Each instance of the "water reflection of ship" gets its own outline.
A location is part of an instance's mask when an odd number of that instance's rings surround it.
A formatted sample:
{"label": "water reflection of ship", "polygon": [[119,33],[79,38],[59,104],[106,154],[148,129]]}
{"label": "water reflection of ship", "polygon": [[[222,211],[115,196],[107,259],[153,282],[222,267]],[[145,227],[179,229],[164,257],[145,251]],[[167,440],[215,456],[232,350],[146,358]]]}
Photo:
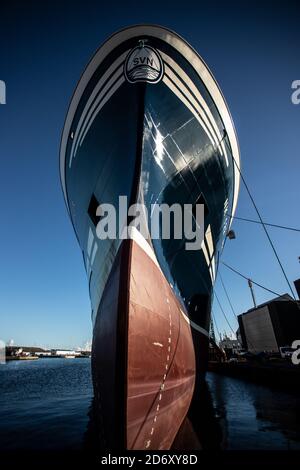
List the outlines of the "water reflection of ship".
{"label": "water reflection of ship", "polygon": [[193,450],[198,449],[211,451],[212,450],[219,450],[223,448],[223,429],[218,415],[216,411],[210,390],[206,381],[202,381],[202,382],[198,389],[199,391],[198,395],[193,400],[187,416],[177,435],[172,447],[172,450]]}
{"label": "water reflection of ship", "polygon": [[210,372],[207,378],[209,388],[213,397],[213,409],[222,431],[222,438],[221,447],[225,449],[238,450],[279,450],[300,449],[300,406],[298,394],[294,392],[286,392],[260,385]]}
{"label": "water reflection of ship", "polygon": [[[214,406],[213,400],[207,383],[203,382],[199,390],[199,394],[197,400],[193,400],[188,414],[183,422],[173,443],[172,448],[173,451],[187,450],[220,450],[223,446],[223,423],[217,411]],[[95,454],[100,451],[106,449],[105,436],[99,422],[98,415],[98,407],[97,400],[93,396],[88,413],[88,423],[84,437],[83,450]]]}
{"label": "water reflection of ship", "polygon": [[[198,400],[194,400],[173,444],[172,450],[207,450],[238,449],[242,450],[251,449],[300,449],[300,404],[296,393],[287,393],[280,390],[276,390],[213,373],[209,373],[206,381],[200,389]],[[99,426],[99,422],[97,418],[97,406],[93,398],[89,411],[89,419],[84,441],[84,449],[95,454],[105,448],[103,441],[103,430]]]}
{"label": "water reflection of ship", "polygon": [[259,421],[261,427],[266,431],[271,430],[280,431],[286,438],[286,443],[288,448],[293,448],[293,441],[298,443],[297,447],[299,451],[300,417],[300,403],[298,393],[273,392],[273,391],[267,388],[262,388],[261,393],[255,393],[253,404],[256,410],[256,416]]}

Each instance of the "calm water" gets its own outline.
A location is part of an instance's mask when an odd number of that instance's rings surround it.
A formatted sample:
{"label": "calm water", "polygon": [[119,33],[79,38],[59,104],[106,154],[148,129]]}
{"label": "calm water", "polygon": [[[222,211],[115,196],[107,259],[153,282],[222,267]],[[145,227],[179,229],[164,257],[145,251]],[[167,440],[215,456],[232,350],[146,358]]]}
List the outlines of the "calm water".
{"label": "calm water", "polygon": [[207,380],[211,393],[214,407],[214,415],[221,425],[222,433],[222,447],[227,449],[272,450],[300,450],[300,397],[295,393],[287,393],[217,374],[208,373]]}
{"label": "calm water", "polygon": [[0,365],[0,448],[10,450],[15,448],[22,449],[68,449],[74,449],[82,446],[85,431],[88,424],[88,412],[91,401],[92,391],[90,364],[90,360],[85,358],[79,359],[40,359],[33,361],[11,361],[4,365]]}
{"label": "calm water", "polygon": [[[80,449],[86,441],[92,395],[90,359],[40,359],[35,361],[12,361],[5,365],[0,365],[0,448],[9,450],[16,449],[40,450],[61,449]],[[300,404],[295,395],[284,393],[214,374],[209,373],[207,377],[208,387],[212,395],[213,409],[213,418],[221,430],[222,447],[229,449],[300,449],[300,431],[299,427],[300,417]]]}

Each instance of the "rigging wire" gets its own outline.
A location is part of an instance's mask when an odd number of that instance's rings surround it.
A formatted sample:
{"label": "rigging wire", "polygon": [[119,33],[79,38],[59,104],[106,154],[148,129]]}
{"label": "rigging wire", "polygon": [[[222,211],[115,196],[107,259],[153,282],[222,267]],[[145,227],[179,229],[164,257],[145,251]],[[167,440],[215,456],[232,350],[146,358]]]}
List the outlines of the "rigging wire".
{"label": "rigging wire", "polygon": [[[300,232],[300,229],[292,227],[285,226],[276,224],[274,224],[263,222],[263,225],[288,230],[298,232]],[[244,218],[236,216],[234,216],[231,214],[227,214],[227,216],[233,219],[254,223],[262,225],[262,222],[256,220]]]}
{"label": "rigging wire", "polygon": [[[228,301],[230,305],[232,311],[239,325],[239,323],[238,316],[237,316],[230,300],[229,295],[224,283],[223,279],[221,275],[221,272],[219,272],[218,275],[220,279],[224,290]],[[249,346],[253,347],[251,348],[254,349],[255,349],[252,342],[247,339]],[[242,343],[240,342],[238,343],[242,345]]]}
{"label": "rigging wire", "polygon": [[230,300],[228,292],[224,284],[223,279],[220,272],[218,274],[226,296],[231,309],[236,319],[237,317],[237,316],[233,307],[231,300]]}
{"label": "rigging wire", "polygon": [[[229,269],[243,278],[247,280],[249,280],[250,278],[244,275],[237,270],[233,268],[226,263],[222,261],[220,262]],[[260,284],[256,282],[251,279],[251,281],[252,283],[265,290],[280,297],[283,294],[280,294]]]}
{"label": "rigging wire", "polygon": [[226,315],[222,306],[218,297],[216,293],[216,291],[214,288],[214,294],[215,296],[221,311],[230,329],[234,335],[236,334],[229,321]]}
{"label": "rigging wire", "polygon": [[217,325],[216,319],[214,314],[213,309],[211,312],[214,325],[216,328],[219,339],[220,342],[221,338],[221,337],[219,329]]}
{"label": "rigging wire", "polygon": [[222,139],[222,140],[225,139],[225,144],[230,152],[235,165],[238,170],[239,173],[242,181],[243,182],[250,199],[257,214],[261,224],[264,230],[275,256],[282,272],[291,292],[293,299],[296,300],[293,290],[287,276],[283,266],[278,255],[275,247],[271,239],[267,229],[264,223],[260,214],[260,212],[255,202],[250,190],[242,173],[237,163],[225,138],[227,134],[226,130],[224,128],[224,135]]}

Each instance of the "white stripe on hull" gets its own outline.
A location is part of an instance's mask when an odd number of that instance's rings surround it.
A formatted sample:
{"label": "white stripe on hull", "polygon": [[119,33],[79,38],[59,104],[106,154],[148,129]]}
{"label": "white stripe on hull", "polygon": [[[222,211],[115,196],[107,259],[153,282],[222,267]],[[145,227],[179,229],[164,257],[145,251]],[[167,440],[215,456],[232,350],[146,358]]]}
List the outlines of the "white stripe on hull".
{"label": "white stripe on hull", "polygon": [[[160,267],[154,251],[150,245],[136,228],[137,227],[129,227],[128,231],[130,239],[131,239],[136,242],[145,253],[146,255],[152,259],[152,260],[160,270],[163,275],[162,271]],[[185,320],[189,323],[191,327],[192,327],[203,334],[208,337],[209,333],[203,328],[198,325],[189,319],[189,317],[184,313],[182,309],[180,309],[180,311]]]}
{"label": "white stripe on hull", "polygon": [[209,224],[205,234],[205,237],[207,241],[209,253],[210,260],[212,258],[214,251],[214,247],[211,230],[211,226]]}
{"label": "white stripe on hull", "polygon": [[[163,52],[159,51],[165,62],[165,70],[168,71],[168,75],[172,74],[173,80],[177,83],[180,88],[184,87],[185,91],[185,94],[194,105],[198,111],[205,123],[209,130],[213,136],[216,146],[217,147],[221,146],[221,152],[224,156],[226,161],[226,165],[229,166],[228,158],[225,146],[220,132],[217,124],[208,106],[197,88],[189,77],[179,65],[169,56]],[[178,74],[182,81],[178,80],[175,75],[167,64],[169,64],[172,68]],[[196,97],[197,101],[193,98],[193,94]],[[202,108],[204,111],[203,113]]]}
{"label": "white stripe on hull", "polygon": [[218,141],[214,138],[212,130],[210,125],[205,115],[188,89],[177,77],[165,63],[165,70],[168,76],[175,85],[179,88],[181,93],[185,97],[195,110],[200,120],[202,126],[204,130],[208,136],[214,148],[218,148]]}
{"label": "white stripe on hull", "polygon": [[[109,81],[108,81],[99,94],[96,100],[90,108],[86,115],[81,127],[78,124],[75,135],[70,155],[69,167],[71,167],[72,159],[76,157],[79,145],[81,146],[83,139],[83,134],[85,137],[87,126],[89,130],[89,128],[98,113],[97,106],[103,101],[107,102],[108,100],[104,101],[108,94],[110,98],[112,96],[111,91],[112,90],[108,91],[114,82],[122,77],[123,79],[122,84],[124,80],[123,75],[123,68],[121,65],[116,71]],[[115,86],[112,88],[115,89]]]}
{"label": "white stripe on hull", "polygon": [[[116,59],[116,60],[107,70],[103,75],[95,87],[88,100],[86,104],[82,113],[75,132],[74,136],[71,150],[70,155],[70,163],[73,157],[75,157],[77,149],[76,143],[83,124],[88,119],[87,115],[92,103],[96,97],[101,88],[110,75],[114,72],[114,74],[109,81],[109,83],[113,83],[112,82],[113,77],[115,77],[115,73],[118,68],[124,61],[128,52],[128,50]],[[74,149],[76,145],[76,150]],[[71,166],[71,163],[68,165]]]}
{"label": "white stripe on hull", "polygon": [[190,320],[190,319],[180,308],[180,311],[183,317],[190,326],[207,337],[209,337],[209,332],[202,327],[201,327],[197,324]]}
{"label": "white stripe on hull", "polygon": [[190,111],[194,116],[207,135],[213,147],[215,148],[215,143],[207,129],[201,118],[190,103],[186,97],[174,84],[170,78],[169,79],[167,75],[164,75],[163,80],[163,81],[168,87],[181,101]]}
{"label": "white stripe on hull", "polygon": [[81,138],[77,139],[79,140],[79,146],[81,146],[89,130],[95,119],[103,107],[120,87],[125,81],[125,79],[123,75],[122,74],[115,84],[99,103],[93,114],[89,123],[85,129],[83,134]]}

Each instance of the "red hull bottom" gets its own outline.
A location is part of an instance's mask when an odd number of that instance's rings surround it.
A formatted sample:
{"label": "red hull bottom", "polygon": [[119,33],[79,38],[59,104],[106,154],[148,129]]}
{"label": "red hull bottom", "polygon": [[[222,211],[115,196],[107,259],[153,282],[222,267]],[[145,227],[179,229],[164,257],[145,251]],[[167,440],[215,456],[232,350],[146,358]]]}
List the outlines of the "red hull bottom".
{"label": "red hull bottom", "polygon": [[[196,379],[195,340],[187,317],[160,268],[153,252],[144,239],[137,235],[134,240],[124,240],[117,256],[103,295],[94,329],[92,362],[95,397],[98,403],[100,436],[104,448],[150,449],[155,450],[170,448],[188,412],[194,392]],[[198,332],[197,344],[199,348],[199,336]]]}

